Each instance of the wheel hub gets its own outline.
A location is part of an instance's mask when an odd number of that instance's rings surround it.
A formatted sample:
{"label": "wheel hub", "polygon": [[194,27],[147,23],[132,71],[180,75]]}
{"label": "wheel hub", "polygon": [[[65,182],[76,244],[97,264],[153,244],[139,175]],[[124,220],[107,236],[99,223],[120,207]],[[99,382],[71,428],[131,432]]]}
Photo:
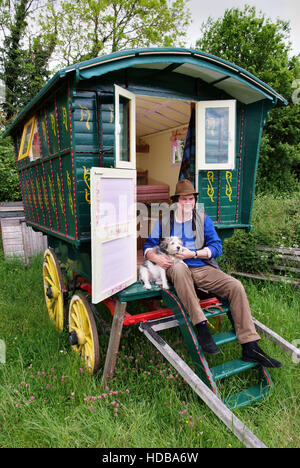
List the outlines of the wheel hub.
{"label": "wheel hub", "polygon": [[72,331],[69,335],[69,342],[71,346],[78,345],[78,339],[77,335],[75,331]]}
{"label": "wheel hub", "polygon": [[[84,345],[87,341],[85,334],[82,329],[77,329],[76,332],[74,330],[69,334],[70,340],[71,345],[78,345],[80,346]],[[71,341],[71,340],[74,341],[72,340],[76,341],[72,344]]]}

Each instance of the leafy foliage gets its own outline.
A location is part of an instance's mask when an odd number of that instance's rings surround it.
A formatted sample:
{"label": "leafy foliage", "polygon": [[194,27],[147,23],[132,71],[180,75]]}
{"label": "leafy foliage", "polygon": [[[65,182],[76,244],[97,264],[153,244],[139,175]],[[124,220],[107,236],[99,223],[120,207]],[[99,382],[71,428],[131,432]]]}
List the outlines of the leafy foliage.
{"label": "leafy foliage", "polygon": [[300,247],[300,193],[299,189],[289,196],[276,194],[261,195],[257,196],[254,203],[252,220],[253,230],[249,233],[242,230],[236,230],[234,236],[224,242],[223,251],[223,257],[220,258],[220,264],[223,269],[227,271],[233,270],[246,272],[250,273],[270,271],[275,260],[275,255],[266,255],[262,252],[257,250],[257,245],[264,245],[272,247]]}
{"label": "leafy foliage", "polygon": [[40,32],[35,33],[36,28],[32,21],[31,15],[39,3],[34,0],[0,0],[1,11],[0,18],[2,29],[3,40],[0,49],[0,77],[3,81],[5,85],[5,101],[3,105],[3,110],[8,120],[12,119],[37,93],[49,78],[50,74],[48,67],[48,63],[56,42],[56,32],[48,36],[47,41],[43,41],[44,37]]}
{"label": "leafy foliage", "polygon": [[300,104],[292,100],[294,86],[299,76],[300,66],[299,56],[289,58],[290,45],[287,41],[289,36],[290,27],[288,22],[279,19],[274,23],[262,13],[257,14],[255,7],[246,6],[243,11],[237,8],[227,9],[223,17],[216,20],[209,18],[202,28],[202,37],[196,42],[196,47],[237,64],[253,74],[272,87],[290,102],[289,107],[273,109],[270,113],[263,135],[259,161],[257,191],[262,192],[278,190],[287,192],[296,188],[300,172]]}
{"label": "leafy foliage", "polygon": [[185,32],[190,16],[186,4],[186,0],[114,0],[110,1],[84,0],[64,0],[58,3],[48,2],[46,13],[40,21],[45,35],[52,35],[58,32],[58,38],[55,54],[59,61],[60,66],[67,65],[96,57],[102,54],[130,48],[156,46],[169,46],[180,45],[180,40],[185,37]]}
{"label": "leafy foliage", "polygon": [[14,150],[9,138],[3,140],[0,134],[0,201],[15,201],[21,199],[19,181],[16,168],[15,157]]}

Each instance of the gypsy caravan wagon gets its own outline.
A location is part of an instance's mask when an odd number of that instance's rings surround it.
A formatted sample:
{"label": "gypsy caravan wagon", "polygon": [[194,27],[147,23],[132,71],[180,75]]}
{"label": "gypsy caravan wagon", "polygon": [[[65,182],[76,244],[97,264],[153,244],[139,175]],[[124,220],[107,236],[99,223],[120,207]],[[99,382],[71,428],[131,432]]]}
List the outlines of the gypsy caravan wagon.
{"label": "gypsy caravan wagon", "polygon": [[[58,329],[69,328],[71,346],[85,359],[87,369],[92,373],[97,372],[100,363],[98,331],[101,320],[97,304],[105,304],[113,318],[104,370],[104,377],[113,370],[122,328],[137,323],[146,337],[169,358],[165,345],[157,331],[179,325],[195,366],[195,373],[218,398],[222,398],[218,388],[218,381],[230,375],[253,368],[257,369],[260,377],[258,384],[235,395],[225,402],[229,406],[240,406],[262,397],[273,384],[266,369],[239,359],[213,367],[209,366],[182,305],[173,290],[164,290],[155,285],[148,291],[137,280],[137,269],[144,238],[148,233],[153,216],[153,207],[166,206],[179,178],[189,178],[194,184],[206,211],[213,221],[221,239],[231,236],[235,229],[250,229],[259,149],[262,129],[270,109],[278,105],[285,105],[286,101],[266,84],[236,65],[200,51],[176,48],[150,48],[123,51],[80,63],[58,71],[39,93],[16,118],[4,134],[13,138],[27,224],[47,235],[49,247],[44,253],[43,276],[46,304],[50,317]],[[215,297],[200,300],[208,318],[230,313],[228,305]],[[150,312],[129,314],[125,308],[130,301],[148,301]],[[232,330],[213,335],[218,346],[237,339]],[[73,272],[72,280],[66,273],[66,268]]]}

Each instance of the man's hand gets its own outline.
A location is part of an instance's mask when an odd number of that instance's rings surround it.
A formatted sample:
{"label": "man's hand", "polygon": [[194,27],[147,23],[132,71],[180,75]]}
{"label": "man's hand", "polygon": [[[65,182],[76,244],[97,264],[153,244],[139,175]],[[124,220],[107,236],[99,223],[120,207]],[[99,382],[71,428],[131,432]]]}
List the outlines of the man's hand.
{"label": "man's hand", "polygon": [[195,257],[195,252],[188,249],[189,248],[183,247],[182,246],[181,252],[176,254],[175,257],[181,260],[190,259]]}
{"label": "man's hand", "polygon": [[174,262],[171,258],[164,254],[156,254],[150,250],[147,253],[147,259],[148,259],[161,267],[165,269],[167,269],[173,265],[175,263]]}

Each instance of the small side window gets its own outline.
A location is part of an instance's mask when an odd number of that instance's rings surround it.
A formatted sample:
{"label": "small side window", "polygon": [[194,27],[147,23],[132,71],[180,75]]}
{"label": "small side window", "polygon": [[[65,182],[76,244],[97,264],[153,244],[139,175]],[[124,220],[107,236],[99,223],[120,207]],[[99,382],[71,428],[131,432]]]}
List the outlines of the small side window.
{"label": "small side window", "polygon": [[196,106],[196,128],[197,133],[196,139],[197,165],[199,170],[206,170],[210,169],[221,170],[233,170],[235,163],[235,136],[236,114],[236,101],[232,100],[222,100],[218,101],[206,101],[198,102]]}
{"label": "small side window", "polygon": [[116,168],[136,169],[136,142],[135,119],[136,112],[135,109],[135,95],[127,90],[115,85],[115,146]]}
{"label": "small side window", "polygon": [[20,160],[29,156],[31,161],[38,159],[42,156],[41,149],[41,144],[40,137],[38,129],[38,123],[36,118],[34,115],[24,126],[18,158]]}
{"label": "small side window", "polygon": [[18,161],[24,158],[29,156],[30,152],[31,145],[35,123],[35,117],[32,117],[25,125],[23,130],[20,148],[18,157]]}

